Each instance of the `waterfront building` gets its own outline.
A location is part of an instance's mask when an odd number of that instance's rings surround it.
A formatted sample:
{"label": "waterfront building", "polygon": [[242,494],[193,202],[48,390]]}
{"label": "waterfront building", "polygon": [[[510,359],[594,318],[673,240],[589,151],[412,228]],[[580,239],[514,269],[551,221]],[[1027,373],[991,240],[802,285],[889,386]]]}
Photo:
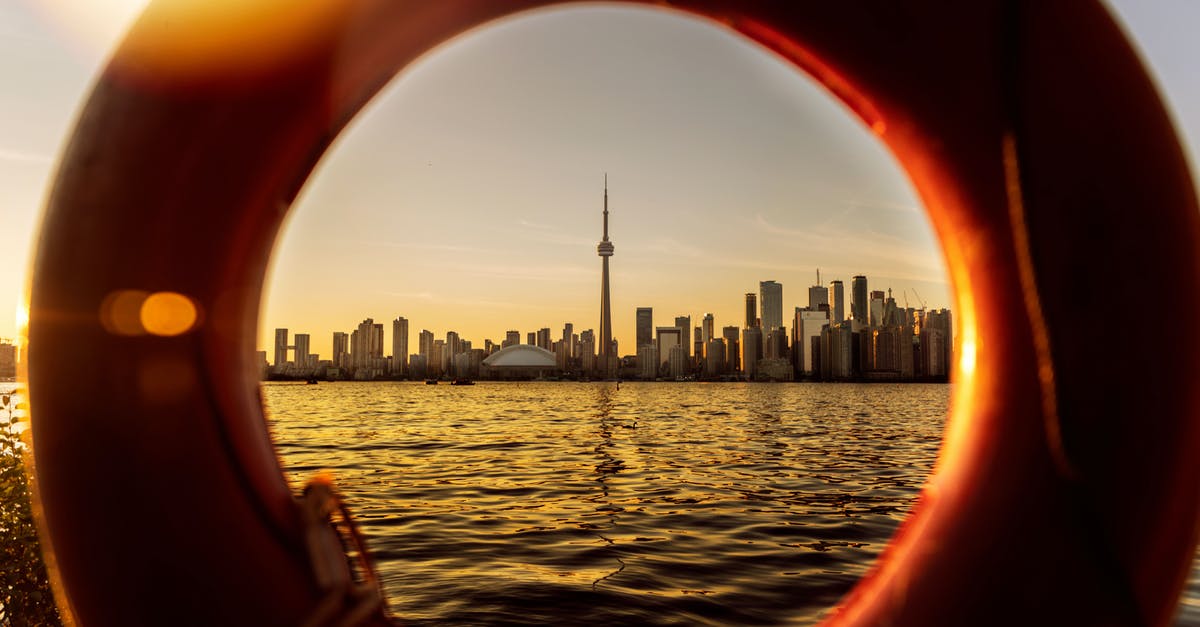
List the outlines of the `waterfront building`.
{"label": "waterfront building", "polygon": [[844,380],[853,376],[854,354],[854,338],[857,334],[852,331],[852,321],[847,321],[839,324],[826,326],[822,331],[821,356],[822,380]]}
{"label": "waterfront building", "polygon": [[294,335],[293,356],[294,354],[294,365],[296,369],[305,369],[310,367],[310,335],[298,333]]}
{"label": "waterfront building", "polygon": [[692,362],[696,368],[700,366],[704,355],[705,345],[703,330],[701,326],[694,327]]}
{"label": "waterfront building", "polygon": [[479,377],[487,379],[514,380],[526,380],[556,376],[559,371],[554,353],[533,345],[524,344],[507,347],[480,361]]}
{"label": "waterfront building", "polygon": [[596,356],[595,335],[592,329],[581,331],[580,336],[579,350],[582,372],[587,373],[594,372],[596,367]]}
{"label": "waterfront building", "polygon": [[659,355],[657,346],[653,343],[648,343],[639,347],[637,355],[638,367],[638,374],[641,379],[648,380],[653,380],[658,377],[660,366]]}
{"label": "waterfront building", "polygon": [[408,340],[409,336],[408,321],[403,317],[397,317],[393,322],[393,329],[392,352],[393,359],[391,372],[395,375],[405,375],[408,371]]}
{"label": "waterfront building", "polygon": [[653,331],[653,312],[652,307],[638,307],[636,310],[636,337],[635,350],[639,350],[641,347],[654,342]]}
{"label": "waterfront building", "polygon": [[743,329],[742,336],[742,370],[746,378],[752,380],[757,376],[757,366],[759,361],[762,357],[762,334],[761,329],[754,327]]}
{"label": "waterfront building", "polygon": [[783,326],[783,296],[782,285],[773,280],[760,281],[761,326],[765,334]]}
{"label": "waterfront building", "polygon": [[783,358],[765,358],[759,362],[755,377],[756,379],[773,381],[792,381],[794,378],[794,369],[789,359]]}
{"label": "waterfront building", "polygon": [[526,345],[532,345],[537,346],[537,332],[528,332],[526,335],[527,340],[526,341]]}
{"label": "waterfront building", "polygon": [[501,344],[501,349],[520,344],[520,332],[516,330],[508,330],[505,339]]}
{"label": "waterfront building", "polygon": [[431,331],[423,329],[419,335],[419,354],[426,357],[426,364],[428,365],[430,356],[431,356],[434,343],[434,335]]}
{"label": "waterfront building", "polygon": [[725,343],[723,339],[719,338],[711,338],[705,345],[704,375],[708,378],[714,378],[723,374],[727,371],[725,355]]}
{"label": "waterfront building", "polygon": [[668,376],[673,379],[678,379],[686,376],[691,373],[691,363],[688,351],[685,348],[686,343],[672,346],[669,353],[667,362],[668,372]]}
{"label": "waterfront building", "polygon": [[780,326],[768,331],[763,339],[763,357],[766,359],[788,359],[788,340],[786,328]]}
{"label": "waterfront building", "polygon": [[844,309],[844,295],[843,284],[841,280],[834,280],[829,284],[828,293],[828,300],[830,307],[830,321],[833,323],[840,323],[845,320]]}
{"label": "waterfront building", "polygon": [[286,365],[288,361],[288,329],[284,328],[275,328],[274,351],[274,358],[273,367],[277,370]]}
{"label": "waterfront building", "polygon": [[759,325],[757,306],[757,296],[753,293],[745,293],[745,321],[744,328],[758,327]]}
{"label": "waterfront building", "polygon": [[828,309],[812,310],[796,308],[793,331],[794,335],[792,351],[797,374],[803,376],[810,376],[814,374],[813,353],[811,349],[813,338],[820,338],[823,327],[830,323]]}
{"label": "waterfront building", "polygon": [[333,332],[332,337],[332,362],[335,367],[340,368],[347,368],[351,365],[349,349],[350,348],[349,335],[344,332]]}
{"label": "waterfront building", "polygon": [[868,289],[867,278],[862,275],[857,275],[852,278],[851,313],[852,319],[854,323],[852,329],[856,330],[867,327],[869,322],[868,317]]}
{"label": "waterfront building", "polygon": [[692,343],[692,329],[690,316],[677,316],[674,321],[676,327],[680,329],[681,345],[690,359]]}
{"label": "waterfront building", "polygon": [[741,369],[739,331],[738,327],[734,326],[727,326],[722,328],[722,334],[725,345],[726,367],[725,372],[729,374],[737,373]]}
{"label": "waterfront building", "polygon": [[426,378],[428,375],[427,361],[429,357],[425,354],[414,354],[409,356],[409,365],[411,375],[416,378]]}
{"label": "waterfront building", "polygon": [[705,346],[715,337],[715,320],[712,313],[706,313],[702,321],[702,340]]}
{"label": "waterfront building", "polygon": [[614,376],[617,368],[616,354],[613,348],[613,342],[611,326],[611,314],[609,264],[609,259],[614,253],[614,244],[609,240],[608,231],[608,209],[607,176],[605,174],[603,214],[603,237],[597,248],[597,253],[602,259],[601,306],[600,318],[599,359],[600,374],[605,377]]}
{"label": "waterfront building", "polygon": [[364,367],[369,369],[378,368],[382,361],[384,336],[382,323],[376,324],[370,317],[359,324],[357,329],[351,333],[351,353],[352,365],[356,368]]}
{"label": "waterfront building", "polygon": [[684,343],[684,336],[682,330],[678,327],[656,327],[656,346],[660,362],[660,367],[667,362],[670,356],[671,347],[676,346],[682,346]]}
{"label": "waterfront building", "polygon": [[565,344],[566,358],[570,359],[574,357],[574,347],[575,337],[573,329],[573,323],[568,322],[564,324],[562,336],[562,342]]}
{"label": "waterfront building", "polygon": [[536,346],[545,350],[549,351],[552,349],[550,335],[550,328],[546,327],[538,330],[536,333]]}

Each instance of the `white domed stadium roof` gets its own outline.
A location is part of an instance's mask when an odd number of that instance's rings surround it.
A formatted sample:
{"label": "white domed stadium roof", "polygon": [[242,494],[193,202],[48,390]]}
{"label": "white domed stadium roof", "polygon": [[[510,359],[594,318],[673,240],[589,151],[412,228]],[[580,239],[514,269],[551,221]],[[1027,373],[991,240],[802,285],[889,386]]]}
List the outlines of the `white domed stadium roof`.
{"label": "white domed stadium roof", "polygon": [[492,367],[533,367],[552,368],[556,367],[557,362],[554,354],[537,346],[525,344],[520,344],[507,347],[487,357],[482,363]]}

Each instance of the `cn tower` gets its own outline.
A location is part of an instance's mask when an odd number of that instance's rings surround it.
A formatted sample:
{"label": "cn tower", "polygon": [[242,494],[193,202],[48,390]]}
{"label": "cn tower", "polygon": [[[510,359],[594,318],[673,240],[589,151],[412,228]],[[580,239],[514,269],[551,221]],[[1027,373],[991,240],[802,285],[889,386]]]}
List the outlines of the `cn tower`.
{"label": "cn tower", "polygon": [[606,377],[610,377],[614,375],[615,358],[611,353],[612,336],[609,273],[609,259],[614,253],[614,246],[608,237],[608,210],[607,175],[605,174],[604,190],[603,237],[597,248],[598,254],[602,259],[601,313],[600,322],[600,341],[598,367],[599,372]]}

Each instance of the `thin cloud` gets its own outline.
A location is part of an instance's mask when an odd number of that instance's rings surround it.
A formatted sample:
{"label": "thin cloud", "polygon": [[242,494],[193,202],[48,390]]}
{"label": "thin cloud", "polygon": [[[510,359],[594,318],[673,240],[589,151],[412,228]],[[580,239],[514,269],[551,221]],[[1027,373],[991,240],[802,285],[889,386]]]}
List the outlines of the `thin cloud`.
{"label": "thin cloud", "polygon": [[29,153],[4,149],[0,149],[0,161],[6,161],[18,163],[48,165],[52,163],[53,159],[51,156],[33,153]]}

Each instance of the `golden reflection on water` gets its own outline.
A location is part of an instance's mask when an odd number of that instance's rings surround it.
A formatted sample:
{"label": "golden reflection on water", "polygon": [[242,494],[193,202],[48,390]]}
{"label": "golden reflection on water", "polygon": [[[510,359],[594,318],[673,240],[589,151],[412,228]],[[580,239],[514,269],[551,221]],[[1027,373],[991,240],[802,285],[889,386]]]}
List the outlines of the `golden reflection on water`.
{"label": "golden reflection on water", "polygon": [[913,502],[936,457],[942,435],[949,385],[622,383],[481,383],[475,387],[427,386],[420,383],[339,383],[315,385],[265,384],[264,395],[281,456],[295,485],[321,468],[329,468],[346,495],[374,551],[393,609],[409,623],[561,622],[720,624],[814,619],[838,600],[869,567]]}

